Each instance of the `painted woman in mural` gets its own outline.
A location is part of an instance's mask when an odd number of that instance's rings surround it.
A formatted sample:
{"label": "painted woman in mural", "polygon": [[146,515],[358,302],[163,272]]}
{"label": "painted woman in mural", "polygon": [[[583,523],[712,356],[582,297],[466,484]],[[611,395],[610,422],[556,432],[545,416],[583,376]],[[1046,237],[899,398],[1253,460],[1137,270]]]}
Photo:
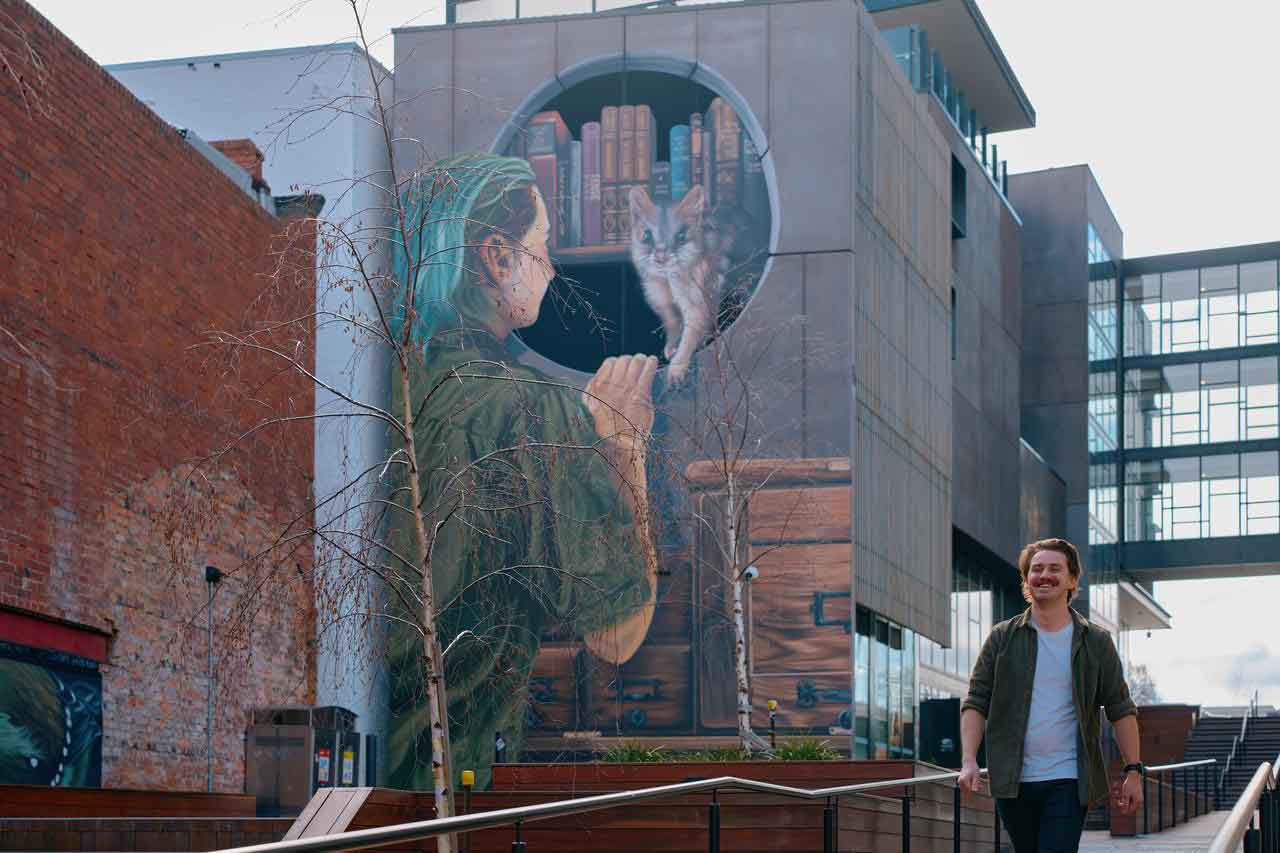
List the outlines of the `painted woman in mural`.
{"label": "painted woman in mural", "polygon": [[[410,391],[414,407],[423,411],[414,436],[430,520],[442,523],[430,560],[440,614],[454,775],[471,768],[485,785],[499,731],[513,760],[519,753],[525,727],[530,670],[544,636],[579,636],[593,656],[616,665],[636,654],[653,617],[657,563],[649,531],[644,442],[653,420],[652,383],[658,362],[648,355],[607,359],[582,392],[518,361],[512,333],[536,321],[554,275],[548,251],[548,212],[528,163],[516,158],[471,153],[439,163],[409,195],[410,219],[419,228],[410,240],[410,256],[423,259],[413,284],[413,336],[420,362]],[[402,623],[392,631],[391,662],[393,716],[388,746],[390,782],[400,787],[430,788],[430,749],[422,684],[422,636]],[[415,590],[407,580],[399,597],[408,607]],[[404,255],[397,268],[402,283],[410,273]]]}

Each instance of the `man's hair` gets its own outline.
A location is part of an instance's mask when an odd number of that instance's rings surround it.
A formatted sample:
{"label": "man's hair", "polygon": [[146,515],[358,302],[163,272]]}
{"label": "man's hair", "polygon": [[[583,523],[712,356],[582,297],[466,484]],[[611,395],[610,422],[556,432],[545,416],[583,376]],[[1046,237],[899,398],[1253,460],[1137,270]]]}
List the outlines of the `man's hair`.
{"label": "man's hair", "polygon": [[1041,551],[1055,551],[1065,555],[1070,576],[1077,582],[1076,587],[1071,594],[1069,601],[1074,601],[1080,590],[1079,583],[1083,570],[1081,561],[1077,548],[1068,540],[1060,538],[1050,538],[1028,543],[1021,552],[1018,562],[1023,597],[1028,603],[1032,602],[1028,581],[1032,558]]}

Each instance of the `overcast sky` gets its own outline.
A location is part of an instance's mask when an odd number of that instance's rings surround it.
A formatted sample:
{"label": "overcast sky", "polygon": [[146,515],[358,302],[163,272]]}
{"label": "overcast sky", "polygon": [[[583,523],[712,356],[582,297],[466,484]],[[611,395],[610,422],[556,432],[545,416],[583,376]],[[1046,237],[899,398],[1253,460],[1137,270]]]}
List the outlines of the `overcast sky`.
{"label": "overcast sky", "polygon": [[[1280,111],[1276,107],[1272,41],[1280,26],[1280,4],[1250,0],[1218,0],[1212,6],[1163,0],[976,0],[1037,112],[1037,128],[995,137],[1013,172],[1088,162],[1123,228],[1126,257],[1279,240],[1280,225],[1275,206],[1280,196]],[[33,0],[35,6],[100,64],[274,48],[355,39],[349,4],[340,0],[221,0],[217,3],[164,0],[116,0],[106,4],[78,0]],[[1170,701],[1237,702],[1255,687],[1263,687],[1263,700],[1280,706],[1280,640],[1262,627],[1275,625],[1280,577],[1209,582],[1189,581],[1159,584],[1156,595],[1173,615],[1178,630],[1134,637],[1134,660],[1148,663],[1163,696]],[[375,55],[388,66],[392,64],[391,26],[442,23],[443,3],[397,0],[361,0]]]}

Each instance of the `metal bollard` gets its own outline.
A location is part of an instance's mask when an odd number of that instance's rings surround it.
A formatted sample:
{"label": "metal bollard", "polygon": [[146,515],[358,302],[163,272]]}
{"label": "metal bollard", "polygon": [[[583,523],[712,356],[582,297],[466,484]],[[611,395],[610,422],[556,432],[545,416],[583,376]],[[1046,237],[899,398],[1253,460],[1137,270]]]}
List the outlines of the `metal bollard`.
{"label": "metal bollard", "polygon": [[993,848],[996,853],[1000,853],[1001,849],[1001,824],[998,804],[993,795],[992,800],[993,809],[992,813],[993,817]]}
{"label": "metal bollard", "polygon": [[515,831],[515,838],[512,843],[511,849],[511,853],[526,853],[527,848],[526,844],[522,839],[522,821],[516,821],[514,825]]}
{"label": "metal bollard", "polygon": [[831,799],[828,799],[824,811],[823,818],[824,840],[824,853],[836,853],[837,847],[837,821],[836,812]]}

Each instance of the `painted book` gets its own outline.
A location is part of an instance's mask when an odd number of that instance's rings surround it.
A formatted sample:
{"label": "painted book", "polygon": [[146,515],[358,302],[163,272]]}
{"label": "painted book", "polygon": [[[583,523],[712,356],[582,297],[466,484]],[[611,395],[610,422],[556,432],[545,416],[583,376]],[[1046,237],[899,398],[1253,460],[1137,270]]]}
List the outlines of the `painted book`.
{"label": "painted book", "polygon": [[597,122],[589,122],[583,125],[581,132],[582,170],[582,214],[581,225],[582,245],[597,245],[602,243],[602,217],[601,204],[602,200],[601,149],[601,124]]}
{"label": "painted book", "polygon": [[630,239],[630,224],[629,191],[636,183],[637,178],[636,137],[636,110],[634,106],[624,105],[619,108],[618,178],[617,189],[617,229],[611,242],[625,245]]}
{"label": "painted book", "polygon": [[570,246],[579,246],[583,245],[582,236],[583,212],[582,201],[582,145],[580,141],[575,140],[570,142],[569,177],[569,200],[568,207],[569,219],[568,238]]}
{"label": "painted book", "polygon": [[767,184],[763,169],[763,163],[753,142],[748,134],[742,133],[742,172],[741,201],[743,209],[756,221],[763,222],[768,219],[768,195]]}
{"label": "painted book", "polygon": [[688,125],[674,125],[669,132],[671,176],[671,199],[678,201],[690,190],[692,177],[691,156],[691,131]]}
{"label": "painted book", "polygon": [[567,126],[557,111],[537,113],[530,121],[526,133],[526,157],[535,174],[537,184],[546,204],[549,221],[549,242],[552,248],[566,245],[568,229],[566,196],[568,189],[568,158],[571,136]]}
{"label": "painted book", "polygon": [[712,103],[714,147],[714,167],[715,207],[728,207],[738,205],[741,200],[741,132],[738,118],[732,106],[722,98],[715,98]]}
{"label": "painted book", "polygon": [[619,242],[618,204],[619,152],[620,143],[619,130],[620,110],[615,106],[607,106],[601,112],[601,175],[602,197],[602,243],[611,244]]}
{"label": "painted book", "polygon": [[653,165],[652,174],[649,186],[650,197],[654,200],[669,200],[673,198],[673,164],[660,160]]}
{"label": "painted book", "polygon": [[704,205],[709,208],[714,207],[714,183],[713,179],[714,173],[712,156],[713,146],[713,138],[711,130],[705,127],[702,131],[702,185],[704,189]]}

